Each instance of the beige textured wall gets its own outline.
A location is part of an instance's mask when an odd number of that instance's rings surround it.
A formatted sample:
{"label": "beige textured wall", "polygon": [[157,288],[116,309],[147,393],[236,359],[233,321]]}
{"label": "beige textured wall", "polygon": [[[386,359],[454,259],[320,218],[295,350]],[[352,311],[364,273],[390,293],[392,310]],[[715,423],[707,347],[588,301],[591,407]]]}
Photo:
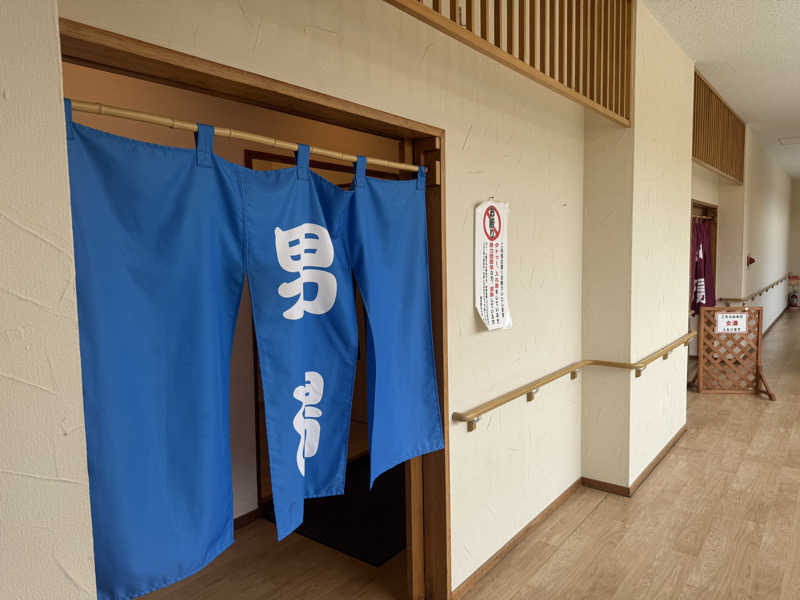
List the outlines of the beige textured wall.
{"label": "beige textured wall", "polygon": [[[447,132],[447,224],[450,410],[464,410],[580,358],[583,125],[583,109],[501,66],[386,4],[374,0],[269,2],[228,0],[216,2],[63,0],[59,3],[62,16],[443,127]],[[580,384],[567,380],[547,387],[530,406],[522,398],[483,419],[477,431],[468,434],[464,424],[451,424],[452,584],[459,584],[580,476]],[[509,280],[513,330],[485,332],[473,309],[473,206],[491,196],[511,204]]]}
{"label": "beige textured wall", "polygon": [[0,1],[0,125],[0,598],[41,598],[65,600],[94,598],[95,590],[83,414],[63,107],[61,99],[60,66],[55,2]]}
{"label": "beige textured wall", "polygon": [[710,205],[716,206],[720,205],[719,194],[720,183],[721,177],[712,171],[698,164],[692,163],[692,182],[691,186],[692,192],[692,199]]}
{"label": "beige textured wall", "polygon": [[[768,152],[756,133],[748,126],[745,169],[745,218],[744,239],[745,253],[755,257],[757,262],[748,268],[744,268],[744,262],[740,263],[744,271],[744,295],[748,295],[770,284],[785,275],[789,269],[789,254],[791,207],[791,179]],[[768,327],[781,313],[787,304],[788,284],[785,282],[753,300],[753,305],[764,306],[764,328]]]}
{"label": "beige textured wall", "polygon": [[745,255],[744,241],[745,215],[745,186],[732,183],[725,180],[720,180],[719,194],[720,202],[718,213],[717,286],[716,293],[717,297],[742,297],[744,293],[744,283],[743,279]]}
{"label": "beige textured wall", "polygon": [[[633,129],[614,128],[591,116],[586,117],[584,227],[583,345],[585,357],[635,362],[683,334],[687,327],[689,243],[689,223],[692,188],[691,143],[692,119],[693,64],[642,3],[637,4],[634,121]],[[597,369],[585,373],[583,383],[583,474],[587,477],[627,487],[685,422],[686,351],[681,347],[669,361],[654,362],[640,379],[628,371]]]}
{"label": "beige textured wall", "polygon": [[795,275],[800,275],[800,180],[794,178],[791,183],[791,200],[790,233],[790,246],[789,269]]}
{"label": "beige textured wall", "polygon": [[[636,361],[686,333],[689,292],[687,283],[690,248],[689,227],[692,187],[691,143],[692,136],[694,63],[657,22],[643,2],[637,4],[635,117],[631,310],[631,358]],[[631,378],[630,449],[630,482],[634,480],[686,421],[686,349],[682,346],[667,360],[653,362],[641,378]]]}
{"label": "beige textured wall", "polygon": [[[582,314],[583,358],[613,360],[627,362],[630,356],[630,338],[633,164],[634,132],[587,110],[585,117],[584,212]],[[628,477],[629,451],[629,375],[626,371],[593,367],[583,372],[582,379],[582,475],[588,478],[626,486]]]}

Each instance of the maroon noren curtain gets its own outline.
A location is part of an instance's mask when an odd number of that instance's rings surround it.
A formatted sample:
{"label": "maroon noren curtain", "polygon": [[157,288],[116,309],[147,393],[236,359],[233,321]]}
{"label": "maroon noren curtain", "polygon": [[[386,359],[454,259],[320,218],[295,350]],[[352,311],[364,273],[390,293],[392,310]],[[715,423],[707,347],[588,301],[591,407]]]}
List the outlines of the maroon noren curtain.
{"label": "maroon noren curtain", "polygon": [[716,305],[715,288],[711,251],[711,222],[692,219],[691,247],[692,253],[691,278],[691,308],[697,312],[703,306],[712,306]]}

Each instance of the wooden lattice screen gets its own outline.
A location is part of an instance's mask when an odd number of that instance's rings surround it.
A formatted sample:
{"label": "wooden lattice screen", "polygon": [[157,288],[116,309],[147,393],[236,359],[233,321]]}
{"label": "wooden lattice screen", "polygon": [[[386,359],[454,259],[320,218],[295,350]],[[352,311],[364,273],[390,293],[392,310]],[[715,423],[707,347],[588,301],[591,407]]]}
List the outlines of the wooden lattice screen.
{"label": "wooden lattice screen", "polygon": [[693,159],[704,166],[731,179],[737,183],[743,183],[744,172],[745,122],[740,119],[702,76],[696,71],[694,87],[693,146]]}
{"label": "wooden lattice screen", "polygon": [[[710,393],[760,393],[762,384],[771,401],[775,399],[763,376],[761,352],[763,307],[702,307],[700,313],[700,327],[698,365],[698,391]],[[717,333],[717,313],[743,313],[747,315],[747,331],[743,333]]]}
{"label": "wooden lattice screen", "polygon": [[632,118],[635,11],[635,0],[384,0],[403,11],[519,73],[625,126],[630,126]]}

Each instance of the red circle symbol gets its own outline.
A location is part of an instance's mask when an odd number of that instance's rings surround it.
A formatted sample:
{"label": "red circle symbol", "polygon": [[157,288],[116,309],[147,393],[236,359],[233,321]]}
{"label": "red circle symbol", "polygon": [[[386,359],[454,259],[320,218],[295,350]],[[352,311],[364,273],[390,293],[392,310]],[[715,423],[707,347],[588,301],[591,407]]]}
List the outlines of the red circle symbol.
{"label": "red circle symbol", "polygon": [[485,235],[489,241],[494,241],[499,237],[501,229],[501,220],[500,213],[494,205],[490,205],[485,210],[483,218],[483,227]]}

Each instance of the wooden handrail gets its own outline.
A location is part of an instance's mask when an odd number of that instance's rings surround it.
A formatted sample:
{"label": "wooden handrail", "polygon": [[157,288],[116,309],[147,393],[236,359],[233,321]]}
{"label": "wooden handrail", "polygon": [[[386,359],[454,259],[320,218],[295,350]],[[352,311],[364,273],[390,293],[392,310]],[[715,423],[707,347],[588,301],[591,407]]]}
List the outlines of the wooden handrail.
{"label": "wooden handrail", "polygon": [[784,281],[789,279],[789,273],[767,286],[760,289],[746,297],[740,298],[718,298],[716,302],[724,302],[728,307],[733,303],[738,303],[749,302],[778,285]]}
{"label": "wooden handrail", "polygon": [[454,412],[452,416],[453,421],[466,422],[468,431],[474,431],[481,416],[525,394],[528,402],[533,401],[536,394],[542,386],[552,382],[568,374],[572,380],[577,378],[579,370],[589,366],[607,367],[634,370],[636,377],[640,377],[648,365],[659,358],[667,359],[672,351],[682,345],[688,345],[689,341],[697,336],[697,331],[690,331],[673,342],[635,363],[599,360],[583,360],[569,365],[477,406],[465,412]]}

